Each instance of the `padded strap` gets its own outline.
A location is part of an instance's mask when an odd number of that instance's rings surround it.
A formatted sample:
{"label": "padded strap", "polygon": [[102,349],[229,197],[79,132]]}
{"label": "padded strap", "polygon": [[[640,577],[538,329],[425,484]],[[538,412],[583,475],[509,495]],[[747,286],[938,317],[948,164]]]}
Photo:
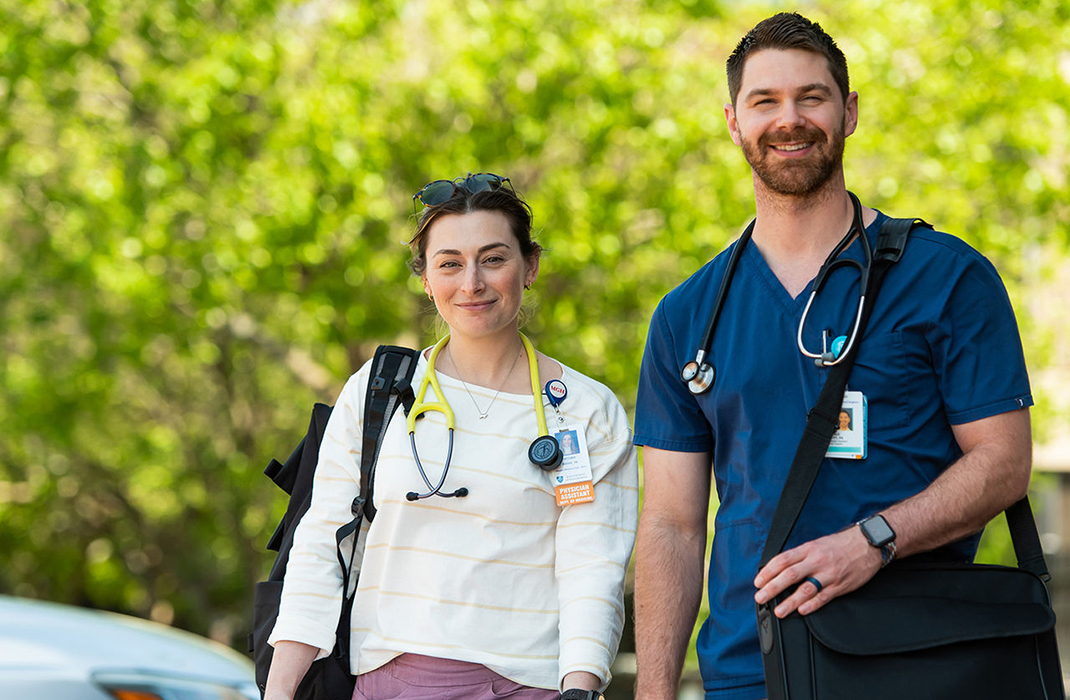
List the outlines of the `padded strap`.
{"label": "padded strap", "polygon": [[932,225],[919,218],[909,219],[899,219],[889,218],[881,227],[874,256],[874,261],[885,261],[891,264],[897,263],[902,257],[910,232],[917,227],[933,229]]}
{"label": "padded strap", "polygon": [[398,346],[380,345],[375,354],[365,400],[361,462],[360,494],[364,501],[364,512],[370,521],[375,517],[375,509],[373,503],[374,471],[384,431],[400,402],[405,403],[407,411],[412,403],[411,382],[419,355],[419,351]]}
{"label": "padded strap", "polygon": [[[411,383],[418,357],[418,351],[398,346],[379,345],[373,358],[372,371],[366,392],[361,460],[360,492],[351,505],[352,519],[336,530],[336,554],[342,574],[342,608],[336,632],[336,654],[348,663],[349,629],[355,589],[351,593],[350,587],[358,540],[364,517],[371,521],[376,513],[372,505],[375,466],[386,427],[400,403],[405,403],[407,411],[413,401],[403,398],[412,395]],[[342,548],[349,541],[348,562]]]}

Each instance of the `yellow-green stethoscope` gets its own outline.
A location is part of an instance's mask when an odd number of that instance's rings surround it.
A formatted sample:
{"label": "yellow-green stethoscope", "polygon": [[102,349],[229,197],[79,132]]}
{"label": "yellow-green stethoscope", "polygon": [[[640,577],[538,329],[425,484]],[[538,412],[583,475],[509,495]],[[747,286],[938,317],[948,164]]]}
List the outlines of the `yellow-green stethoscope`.
{"label": "yellow-green stethoscope", "polygon": [[[455,416],[442,391],[435,372],[435,364],[439,353],[449,340],[448,334],[436,343],[431,352],[426,370],[417,390],[415,401],[407,415],[407,425],[412,453],[421,476],[429,491],[423,494],[413,490],[405,495],[408,501],[416,501],[436,495],[442,497],[466,497],[469,489],[462,487],[447,493],[441,491],[451,462],[454,440]],[[441,477],[435,486],[429,480],[419,457],[415,439],[415,423],[419,416],[430,411],[439,411],[445,415],[449,438],[447,453]],[[541,395],[537,358],[534,348],[525,335],[521,333],[520,338],[527,354],[530,372],[532,392],[539,432],[539,436],[529,445],[528,456],[532,463],[544,470],[551,471],[557,468],[562,460],[562,452],[556,439],[549,435]],[[425,398],[429,385],[435,394],[435,402],[427,402]]]}

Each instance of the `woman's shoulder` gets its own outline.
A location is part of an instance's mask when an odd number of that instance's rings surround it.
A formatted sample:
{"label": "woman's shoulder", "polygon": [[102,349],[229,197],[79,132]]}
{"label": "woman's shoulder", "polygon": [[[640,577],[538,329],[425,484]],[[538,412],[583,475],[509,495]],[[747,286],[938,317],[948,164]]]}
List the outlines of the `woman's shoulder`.
{"label": "woman's shoulder", "polygon": [[574,399],[579,404],[588,404],[601,407],[608,416],[615,419],[618,412],[622,417],[624,413],[623,406],[614,392],[605,384],[557,360],[551,360],[561,369],[558,377],[565,385],[569,397]]}

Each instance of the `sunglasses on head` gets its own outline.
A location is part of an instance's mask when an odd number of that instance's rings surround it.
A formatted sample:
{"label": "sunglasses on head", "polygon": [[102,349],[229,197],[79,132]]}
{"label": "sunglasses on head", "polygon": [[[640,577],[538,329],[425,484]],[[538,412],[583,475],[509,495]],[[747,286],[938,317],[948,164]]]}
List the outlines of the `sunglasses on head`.
{"label": "sunglasses on head", "polygon": [[511,184],[509,178],[491,173],[481,173],[473,174],[469,173],[466,177],[459,177],[453,180],[440,179],[428,183],[413,196],[414,204],[418,200],[426,207],[434,206],[444,203],[454,195],[458,188],[462,188],[473,194],[480,192],[499,189],[507,183]]}

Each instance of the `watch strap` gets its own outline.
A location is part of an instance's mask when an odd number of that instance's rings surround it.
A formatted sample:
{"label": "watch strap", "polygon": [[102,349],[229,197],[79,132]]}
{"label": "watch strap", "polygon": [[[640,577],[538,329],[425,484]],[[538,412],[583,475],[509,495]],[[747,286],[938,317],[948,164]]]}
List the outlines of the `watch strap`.
{"label": "watch strap", "polygon": [[893,541],[886,544],[880,548],[881,552],[881,568],[883,568],[889,564],[895,559],[896,553],[896,543]]}
{"label": "watch strap", "polygon": [[563,691],[561,695],[561,700],[604,700],[604,696],[600,692],[593,690],[585,690],[574,688]]}

